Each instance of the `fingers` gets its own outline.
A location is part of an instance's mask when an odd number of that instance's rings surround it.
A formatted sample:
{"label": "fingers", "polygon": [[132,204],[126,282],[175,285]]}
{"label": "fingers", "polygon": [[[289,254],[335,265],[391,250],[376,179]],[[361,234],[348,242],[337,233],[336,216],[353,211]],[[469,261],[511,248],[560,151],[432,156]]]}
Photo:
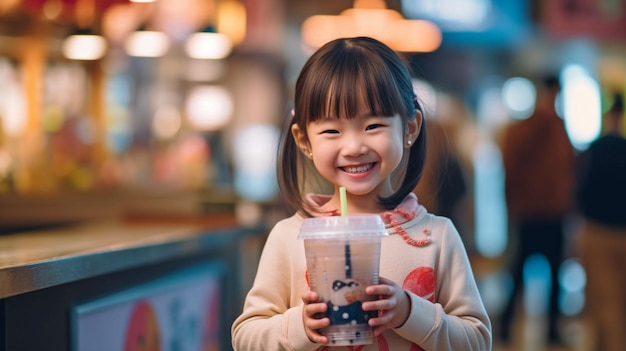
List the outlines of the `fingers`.
{"label": "fingers", "polygon": [[380,284],[366,287],[366,294],[378,296],[378,300],[372,301],[364,302],[362,308],[367,311],[379,311],[379,316],[368,321],[369,325],[375,327],[374,331],[375,335],[379,335],[383,330],[399,327],[406,321],[410,312],[410,307],[409,298],[405,291],[398,285],[394,282],[380,276]]}
{"label": "fingers", "polygon": [[328,338],[319,334],[314,334],[316,335],[309,335],[309,339],[313,342],[321,344],[328,344]]}
{"label": "fingers", "polygon": [[319,300],[319,297],[317,293],[312,291],[306,291],[301,295],[302,301],[303,301],[305,305],[316,302]]}
{"label": "fingers", "polygon": [[388,329],[392,329],[397,327],[402,324],[400,321],[401,316],[398,310],[395,305],[391,308],[385,309],[379,309],[378,317],[368,319],[368,325],[374,328],[374,332],[375,336],[380,335],[384,330]]}
{"label": "fingers", "polygon": [[397,290],[402,290],[400,286],[399,286],[393,281],[383,277],[379,277],[379,284],[375,285],[368,286],[366,289],[366,293],[370,295],[391,295]]}
{"label": "fingers", "polygon": [[330,325],[330,319],[326,318],[322,318],[318,319],[313,316],[319,313],[323,314],[326,309],[326,305],[322,303],[315,303],[306,307],[312,307],[305,313],[307,317],[304,317],[304,329],[307,335],[311,341],[322,344],[326,344],[328,342],[328,338],[320,334],[319,330]]}
{"label": "fingers", "polygon": [[322,302],[318,302],[318,295],[314,292],[306,291],[308,292],[303,293],[301,297],[304,303],[303,312],[303,321],[306,333],[308,337],[312,342],[324,344],[328,342],[327,338],[319,333],[318,330],[327,326],[331,323],[328,318],[321,318],[318,316],[324,316],[328,306]]}
{"label": "fingers", "polygon": [[319,329],[326,327],[330,324],[330,320],[328,318],[324,318],[318,319],[308,317],[310,318],[304,318],[304,325],[306,333],[310,340],[317,343],[327,343],[328,339],[324,336],[319,333]]}
{"label": "fingers", "polygon": [[362,309],[366,311],[385,311],[394,309],[397,305],[397,301],[393,296],[388,298],[382,298],[378,300],[363,302]]}
{"label": "fingers", "polygon": [[308,337],[312,342],[323,344],[328,344],[328,337],[324,336],[319,333],[319,329],[327,326],[331,323],[327,317],[322,319],[307,319],[305,322],[305,330]]}
{"label": "fingers", "polygon": [[308,304],[305,304],[304,309],[304,315],[309,318],[319,319],[321,317],[319,316],[324,316],[327,309],[327,305],[324,303],[312,303]]}
{"label": "fingers", "polygon": [[374,285],[366,287],[366,291],[365,289],[366,294],[370,295],[379,296],[385,297],[390,296],[396,293],[396,289],[392,286],[388,285],[384,285],[380,284],[382,285]]}

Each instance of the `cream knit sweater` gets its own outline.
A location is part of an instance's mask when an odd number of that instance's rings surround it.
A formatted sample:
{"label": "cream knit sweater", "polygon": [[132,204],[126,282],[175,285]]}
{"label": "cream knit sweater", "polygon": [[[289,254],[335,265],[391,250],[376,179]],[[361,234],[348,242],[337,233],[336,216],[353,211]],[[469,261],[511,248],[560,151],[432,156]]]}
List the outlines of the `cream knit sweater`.
{"label": "cream knit sweater", "polygon": [[262,253],[254,283],[245,300],[242,314],[234,322],[232,328],[232,339],[234,351],[311,350],[390,350],[397,351],[438,350],[491,350],[491,324],[478,290],[468,257],[458,232],[450,220],[430,214],[417,202],[417,198],[412,194],[395,210],[381,214],[388,227],[389,236],[382,237],[380,275],[394,281],[406,290],[411,300],[411,310],[408,320],[399,328],[385,331],[372,345],[345,347],[331,347],[311,342],[306,335],[303,324],[301,294],[308,289],[306,278],[306,265],[303,242],[297,238],[303,217],[296,215],[278,222],[270,233]]}

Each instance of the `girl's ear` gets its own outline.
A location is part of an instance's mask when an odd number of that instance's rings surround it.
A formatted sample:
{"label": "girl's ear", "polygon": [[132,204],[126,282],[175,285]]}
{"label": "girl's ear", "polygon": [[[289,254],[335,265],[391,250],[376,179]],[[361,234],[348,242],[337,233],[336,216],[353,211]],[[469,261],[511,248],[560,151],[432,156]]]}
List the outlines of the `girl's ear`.
{"label": "girl's ear", "polygon": [[423,121],[423,116],[421,111],[417,110],[415,114],[415,118],[408,121],[407,129],[405,135],[405,144],[410,147],[415,141],[419,135],[422,127]]}
{"label": "girl's ear", "polygon": [[291,132],[295,142],[298,148],[302,153],[308,157],[311,153],[310,148],[306,134],[306,132],[300,129],[298,125],[294,123],[291,127]]}

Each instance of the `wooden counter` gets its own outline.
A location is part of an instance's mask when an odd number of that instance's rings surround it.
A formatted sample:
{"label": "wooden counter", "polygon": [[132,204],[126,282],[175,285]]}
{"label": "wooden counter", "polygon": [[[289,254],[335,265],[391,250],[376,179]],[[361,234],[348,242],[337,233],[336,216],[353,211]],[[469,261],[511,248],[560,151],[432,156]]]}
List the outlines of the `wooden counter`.
{"label": "wooden counter", "polygon": [[[239,312],[246,289],[242,284],[242,271],[245,267],[246,254],[242,254],[242,245],[248,238],[256,241],[255,247],[260,247],[266,233],[264,228],[238,228],[231,219],[222,216],[208,221],[195,222],[183,221],[125,220],[111,220],[0,236],[0,350],[26,350],[43,349],[70,350],[68,310],[79,301],[84,301],[132,287],[199,262],[220,261],[227,270],[224,279],[224,306],[222,316],[223,349],[230,349],[229,325]],[[252,257],[252,263],[258,257]]]}
{"label": "wooden counter", "polygon": [[16,295],[78,280],[158,262],[200,252],[212,246],[219,246],[220,242],[248,233],[248,230],[234,229],[209,229],[193,224],[189,225],[168,223],[154,224],[120,220],[115,220],[0,236],[0,298]]}

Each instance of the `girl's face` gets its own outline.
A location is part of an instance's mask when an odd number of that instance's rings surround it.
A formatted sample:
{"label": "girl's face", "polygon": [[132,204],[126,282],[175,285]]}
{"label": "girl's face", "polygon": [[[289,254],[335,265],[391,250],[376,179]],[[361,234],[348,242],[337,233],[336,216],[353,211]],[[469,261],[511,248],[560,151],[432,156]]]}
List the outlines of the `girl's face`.
{"label": "girl's face", "polygon": [[300,147],[307,156],[311,158],[318,172],[326,179],[337,187],[345,186],[348,193],[354,196],[378,196],[385,197],[391,195],[394,190],[391,183],[391,174],[400,164],[408,139],[414,140],[409,133],[404,134],[403,122],[400,116],[376,116],[363,111],[353,118],[327,119],[323,118],[308,124],[305,136],[295,124],[292,131]]}

